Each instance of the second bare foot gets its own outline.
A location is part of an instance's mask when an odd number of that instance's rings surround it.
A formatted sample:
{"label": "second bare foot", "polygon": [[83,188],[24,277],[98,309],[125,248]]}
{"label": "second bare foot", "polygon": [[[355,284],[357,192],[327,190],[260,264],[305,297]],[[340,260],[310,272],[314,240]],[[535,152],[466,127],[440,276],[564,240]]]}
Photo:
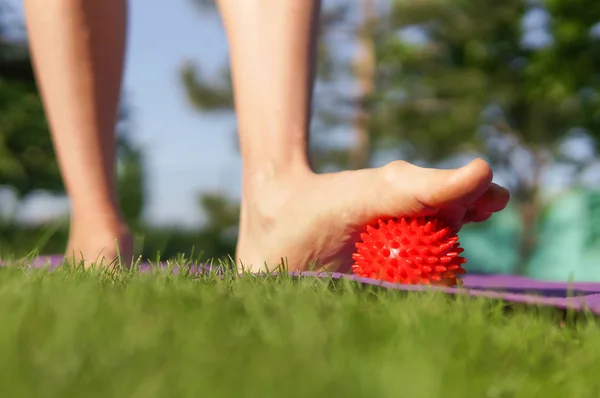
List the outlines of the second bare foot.
{"label": "second bare foot", "polygon": [[132,263],[133,249],[133,238],[129,229],[126,224],[118,220],[94,219],[73,219],[71,222],[71,227],[68,244],[65,255],[65,259],[69,262],[76,265],[82,263],[87,267],[93,266],[104,267],[112,267],[120,264],[124,266],[128,266]]}

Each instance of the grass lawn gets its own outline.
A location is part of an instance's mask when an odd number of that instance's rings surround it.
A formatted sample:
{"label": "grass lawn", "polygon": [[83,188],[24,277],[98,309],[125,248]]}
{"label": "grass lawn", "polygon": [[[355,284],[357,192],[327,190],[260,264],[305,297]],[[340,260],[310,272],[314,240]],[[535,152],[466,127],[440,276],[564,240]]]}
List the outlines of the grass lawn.
{"label": "grass lawn", "polygon": [[508,313],[500,302],[469,298],[448,298],[436,293],[406,293],[359,287],[349,282],[334,283],[311,279],[294,281],[287,277],[262,280],[250,276],[236,279],[198,278],[161,272],[142,274],[101,275],[93,271],[62,270],[53,272],[0,268],[0,397],[87,397],[409,397],[482,397],[600,397],[600,324],[591,315],[561,323],[555,310],[518,307]]}

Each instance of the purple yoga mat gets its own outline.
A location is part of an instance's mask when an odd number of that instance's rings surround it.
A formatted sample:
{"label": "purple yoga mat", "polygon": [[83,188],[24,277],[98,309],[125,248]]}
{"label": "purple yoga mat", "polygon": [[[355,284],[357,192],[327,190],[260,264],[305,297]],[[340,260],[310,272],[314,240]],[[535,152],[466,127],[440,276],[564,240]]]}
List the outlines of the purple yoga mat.
{"label": "purple yoga mat", "polygon": [[[292,276],[309,277],[315,277],[350,280],[367,285],[379,286],[390,289],[406,291],[419,291],[434,290],[452,294],[462,294],[500,300],[517,303],[534,304],[559,308],[563,309],[588,310],[600,315],[600,283],[584,282],[576,282],[568,283],[544,281],[524,277],[509,275],[487,275],[469,274],[462,276],[463,286],[459,288],[436,287],[398,284],[386,282],[339,273],[313,272],[292,272]],[[64,258],[60,256],[43,256],[31,259],[27,265],[32,268],[47,268],[54,269],[62,265]],[[206,272],[211,267],[200,265],[189,267],[191,272],[196,273]],[[141,272],[148,272],[155,267],[146,263],[139,266]]]}

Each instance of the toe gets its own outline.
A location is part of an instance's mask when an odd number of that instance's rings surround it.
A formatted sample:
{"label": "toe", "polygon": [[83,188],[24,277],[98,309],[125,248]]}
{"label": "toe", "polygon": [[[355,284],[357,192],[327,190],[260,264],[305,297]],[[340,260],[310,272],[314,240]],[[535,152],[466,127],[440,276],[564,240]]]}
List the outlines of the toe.
{"label": "toe", "polygon": [[[472,203],[484,194],[490,186],[493,175],[491,168],[486,162],[480,159],[476,160],[461,168],[452,170],[446,170],[423,168],[402,161],[390,163],[382,169],[382,187],[381,196],[387,195],[395,203],[388,203],[393,210],[417,210],[437,209],[454,206],[460,206]],[[411,208],[405,208],[413,201]]]}
{"label": "toe", "polygon": [[473,223],[482,222],[487,220],[494,214],[491,212],[482,212],[470,211],[465,214],[465,216],[463,220],[463,224],[469,223]]}
{"label": "toe", "polygon": [[472,206],[472,209],[478,212],[491,213],[497,212],[503,210],[507,205],[510,199],[510,193],[507,189],[492,182],[489,187],[480,197],[476,199]]}
{"label": "toe", "polygon": [[492,181],[493,173],[489,164],[479,158],[469,164],[459,169],[449,170],[423,169],[423,174],[421,180],[423,185],[422,190],[419,194],[420,199],[428,205],[436,207],[442,207],[450,205],[461,205],[473,202],[485,193],[488,189]]}

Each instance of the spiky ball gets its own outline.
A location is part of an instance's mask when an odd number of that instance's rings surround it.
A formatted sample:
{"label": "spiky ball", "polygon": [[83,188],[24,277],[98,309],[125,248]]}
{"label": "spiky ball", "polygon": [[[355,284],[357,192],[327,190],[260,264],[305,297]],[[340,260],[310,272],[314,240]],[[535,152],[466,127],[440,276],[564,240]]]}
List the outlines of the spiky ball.
{"label": "spiky ball", "polygon": [[461,266],[467,261],[459,255],[465,250],[460,247],[457,235],[439,219],[432,217],[421,217],[419,218],[393,218],[382,220],[378,220],[376,226],[368,225],[365,232],[360,235],[361,241],[356,243],[357,250],[353,256],[354,263],[352,270],[355,275],[396,283],[407,284],[429,284],[451,286],[457,285],[458,280],[457,276],[466,272]]}

